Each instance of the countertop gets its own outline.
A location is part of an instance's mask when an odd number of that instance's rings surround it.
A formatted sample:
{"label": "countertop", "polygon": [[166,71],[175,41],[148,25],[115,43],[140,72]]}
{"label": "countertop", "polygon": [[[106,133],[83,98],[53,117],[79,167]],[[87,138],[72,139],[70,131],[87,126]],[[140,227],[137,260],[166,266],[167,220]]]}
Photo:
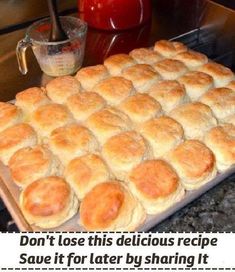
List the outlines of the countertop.
{"label": "countertop", "polygon": [[[89,29],[87,43],[84,65],[90,65],[102,62],[104,58],[111,54],[122,52],[128,52],[134,48],[153,45],[154,41],[162,38],[169,39],[178,36],[178,40],[183,40],[189,46],[209,55],[212,58],[234,69],[235,63],[235,33],[234,29],[235,21],[235,12],[208,1],[193,1],[183,0],[179,1],[165,0],[155,0],[153,3],[153,12],[152,21],[140,28],[118,33],[110,33]],[[235,175],[227,179],[195,201],[175,214],[171,217],[152,229],[154,231],[235,231]],[[43,85],[50,79],[41,73],[39,68],[31,51],[27,52],[27,56],[29,65],[29,72],[25,77],[19,73],[15,56],[15,48],[17,41],[24,37],[25,29],[21,29],[4,35],[0,35],[0,101],[7,101],[14,98],[16,93],[28,87]],[[179,36],[189,31],[192,34]],[[0,221],[0,231],[1,229],[1,220]]]}

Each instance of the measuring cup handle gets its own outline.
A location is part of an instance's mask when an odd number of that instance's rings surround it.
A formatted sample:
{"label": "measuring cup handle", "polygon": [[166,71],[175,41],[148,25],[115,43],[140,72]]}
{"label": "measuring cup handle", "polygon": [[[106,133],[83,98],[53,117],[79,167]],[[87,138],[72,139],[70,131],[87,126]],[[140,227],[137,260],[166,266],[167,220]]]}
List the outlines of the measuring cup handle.
{"label": "measuring cup handle", "polygon": [[31,47],[31,43],[30,41],[26,39],[23,39],[19,41],[16,48],[16,54],[19,68],[20,72],[24,75],[27,74],[28,71],[26,57],[26,50],[30,45]]}

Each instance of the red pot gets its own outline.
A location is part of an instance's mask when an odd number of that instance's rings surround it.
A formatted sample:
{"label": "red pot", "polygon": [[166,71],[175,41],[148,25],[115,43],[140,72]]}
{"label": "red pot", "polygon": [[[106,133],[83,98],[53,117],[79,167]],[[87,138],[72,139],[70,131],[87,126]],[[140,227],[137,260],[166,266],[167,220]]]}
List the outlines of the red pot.
{"label": "red pot", "polygon": [[151,0],[78,0],[78,5],[81,18],[87,22],[89,26],[99,29],[110,30],[120,30],[132,28],[142,24],[149,20],[151,16]]}

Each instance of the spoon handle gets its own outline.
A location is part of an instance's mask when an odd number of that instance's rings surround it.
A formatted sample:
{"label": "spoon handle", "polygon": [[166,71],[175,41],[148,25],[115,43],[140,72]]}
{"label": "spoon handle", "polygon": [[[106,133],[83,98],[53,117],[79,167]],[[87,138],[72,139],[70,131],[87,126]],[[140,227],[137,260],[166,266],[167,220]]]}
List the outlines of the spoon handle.
{"label": "spoon handle", "polygon": [[47,0],[48,2],[48,6],[51,20],[52,26],[51,32],[50,34],[49,41],[55,42],[64,40],[69,39],[62,28],[60,20],[58,15],[57,6],[56,0]]}

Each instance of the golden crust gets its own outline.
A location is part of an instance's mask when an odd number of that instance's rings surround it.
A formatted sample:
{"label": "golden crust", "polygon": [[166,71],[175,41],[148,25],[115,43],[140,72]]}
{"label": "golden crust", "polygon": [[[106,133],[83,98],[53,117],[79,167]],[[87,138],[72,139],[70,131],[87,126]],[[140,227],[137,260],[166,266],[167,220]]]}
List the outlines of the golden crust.
{"label": "golden crust", "polygon": [[132,121],[137,124],[148,120],[154,117],[160,116],[162,113],[161,105],[153,98],[147,94],[143,94],[137,93],[137,94],[130,97],[125,100],[119,105],[119,109],[129,116]]}
{"label": "golden crust", "polygon": [[154,64],[153,65],[154,68],[160,75],[164,80],[174,80],[186,73],[188,69],[187,68],[181,61],[173,59],[165,59],[163,60],[158,62]]}
{"label": "golden crust", "polygon": [[0,131],[2,131],[7,128],[18,123],[22,120],[22,113],[20,109],[14,105],[9,103],[0,102]]}
{"label": "golden crust", "polygon": [[116,76],[117,77],[110,77],[100,82],[96,85],[94,87],[92,90],[100,95],[106,100],[107,100],[110,105],[116,105],[123,101],[126,98],[131,95],[135,92],[134,87],[131,81],[126,79],[125,78]]}
{"label": "golden crust", "polygon": [[184,130],[185,137],[188,139],[199,139],[199,140],[203,139],[204,135],[208,130],[217,125],[217,121],[214,116],[210,108],[206,105],[199,102],[195,102],[191,103],[185,104],[176,108],[168,114],[170,115],[170,116],[181,124]]}
{"label": "golden crust", "polygon": [[58,129],[53,130],[50,136],[49,140],[49,144],[51,149],[54,154],[56,154],[63,163],[66,164],[71,160],[77,156],[81,156],[90,152],[96,152],[99,146],[95,138],[91,132],[85,127],[77,124],[71,124],[66,126],[57,128]]}
{"label": "golden crust", "polygon": [[85,67],[79,70],[76,75],[75,77],[81,84],[84,90],[91,90],[95,85],[96,84],[102,80],[108,77],[109,75],[108,71],[104,65],[98,65],[94,66],[91,66]]}
{"label": "golden crust", "polygon": [[213,77],[215,85],[215,87],[222,87],[226,85],[232,80],[234,79],[234,75],[232,71],[228,68],[220,64],[214,62],[210,62],[200,67],[199,71],[206,73]]}
{"label": "golden crust", "polygon": [[201,97],[200,100],[203,103],[209,106],[213,111],[215,115],[218,119],[223,119],[230,115],[231,115],[235,113],[235,91],[234,93],[231,89],[225,88],[215,88],[210,90]]}
{"label": "golden crust", "polygon": [[169,58],[173,57],[177,54],[184,52],[188,50],[186,46],[182,43],[178,42],[173,42],[165,40],[159,40],[161,41],[157,41],[154,46],[154,50],[163,56]]}
{"label": "golden crust", "polygon": [[67,103],[66,104],[68,108],[72,113],[74,117],[77,121],[83,121],[87,119],[90,115],[100,110],[106,105],[106,101],[98,94],[94,92],[83,92],[71,96],[67,99]]}
{"label": "golden crust", "polygon": [[46,177],[50,175],[56,175],[60,174],[60,167],[59,162],[54,156],[49,149],[44,146],[37,145],[33,147],[27,147],[19,149],[11,158],[8,165],[13,179],[16,184],[21,187],[24,187],[36,180],[40,178]]}
{"label": "golden crust", "polygon": [[162,116],[162,117],[152,119],[144,123],[140,126],[140,132],[149,142],[153,150],[153,151],[155,158],[159,158],[167,155],[169,151],[173,150],[172,149],[183,141],[183,137],[184,133],[182,126],[172,118],[166,116]]}
{"label": "golden crust", "polygon": [[170,162],[176,170],[181,179],[183,184],[186,189],[195,189],[199,187],[212,179],[216,175],[215,166],[215,159],[213,154],[211,150],[205,145],[201,142],[196,140],[187,140],[174,149],[170,154],[168,158]]}
{"label": "golden crust", "polygon": [[135,166],[143,160],[147,159],[151,157],[151,152],[147,143],[141,135],[133,131],[123,132],[110,138],[104,145],[102,150],[102,154],[112,170],[116,177],[121,180],[125,180],[127,173]]}
{"label": "golden crust", "polygon": [[189,100],[186,94],[186,92],[184,86],[180,84],[175,80],[165,80],[156,83],[148,90],[148,94],[158,101],[161,104],[163,111],[168,112],[180,105],[183,104]]}
{"label": "golden crust", "polygon": [[73,159],[67,166],[65,170],[65,177],[66,179],[74,190],[77,196],[80,200],[84,198],[87,193],[95,186],[100,183],[110,179],[111,178],[111,174],[107,166],[103,160],[98,155],[92,154],[89,154]]}
{"label": "golden crust", "polygon": [[123,231],[133,231],[142,223],[145,218],[145,213],[141,205],[137,201],[131,194],[126,186],[120,182],[115,181],[111,180],[97,185],[89,192],[83,200],[81,204],[80,213],[81,223],[87,230],[92,231],[98,230]]}
{"label": "golden crust", "polygon": [[132,81],[133,84],[136,90],[140,92],[145,92],[150,88],[152,84],[160,80],[160,76],[152,67],[152,66],[145,64],[136,64],[123,70],[122,75],[125,78],[131,81]]}
{"label": "golden crust", "polygon": [[173,58],[182,62],[191,70],[195,70],[199,68],[201,66],[207,63],[208,61],[208,60],[207,56],[201,53],[190,50],[178,54]]}
{"label": "golden crust", "polygon": [[109,71],[110,74],[114,76],[120,75],[122,71],[126,68],[131,66],[135,64],[136,62],[132,57],[126,54],[117,54],[111,56],[106,59],[105,58],[104,64]]}
{"label": "golden crust", "polygon": [[144,64],[150,64],[150,65],[159,61],[163,59],[163,57],[157,53],[158,52],[152,50],[148,48],[140,48],[132,50],[129,54],[137,63]]}
{"label": "golden crust", "polygon": [[231,124],[224,124],[213,128],[205,135],[205,139],[204,140],[206,144],[214,153],[216,157],[216,161],[218,170],[220,171],[224,171],[234,164],[235,162],[235,126]]}
{"label": "golden crust", "polygon": [[230,82],[226,87],[234,91],[235,91],[235,80],[234,80]]}
{"label": "golden crust", "polygon": [[81,88],[81,86],[79,82],[77,81],[75,77],[69,76],[61,76],[50,81],[46,86],[46,91],[48,96],[53,102],[61,104],[65,103],[67,99],[69,96],[79,92]]}
{"label": "golden crust", "polygon": [[126,131],[131,129],[132,125],[130,120],[128,116],[122,112],[117,109],[110,107],[106,107],[108,108],[105,108],[100,111],[93,114],[87,119],[86,124],[91,131],[93,132],[98,139],[101,144],[102,144],[107,141],[107,139],[123,131]]}
{"label": "golden crust", "polygon": [[32,125],[36,130],[41,137],[48,137],[52,131],[58,127],[63,126],[73,121],[72,115],[71,114],[65,106],[58,104],[49,104],[40,107],[35,111],[34,111],[30,120],[30,122]]}
{"label": "golden crust", "polygon": [[23,212],[26,218],[30,224],[34,224],[41,227],[45,228],[49,228],[58,226],[73,216],[77,211],[78,203],[69,185],[62,178],[54,176],[43,178],[33,182],[22,191],[20,198],[20,205]]}
{"label": "golden crust", "polygon": [[209,75],[201,72],[195,71],[191,72],[189,72],[184,75],[177,80],[185,87],[185,88],[188,95],[191,99],[193,101],[198,100],[200,96],[201,96],[213,87],[213,78]]}
{"label": "golden crust", "polygon": [[37,136],[33,128],[29,125],[25,123],[20,123],[8,128],[4,130],[0,133],[0,159],[2,160],[4,164],[8,164],[8,162],[11,156],[19,149],[28,146],[32,146],[36,144],[37,142]]}

